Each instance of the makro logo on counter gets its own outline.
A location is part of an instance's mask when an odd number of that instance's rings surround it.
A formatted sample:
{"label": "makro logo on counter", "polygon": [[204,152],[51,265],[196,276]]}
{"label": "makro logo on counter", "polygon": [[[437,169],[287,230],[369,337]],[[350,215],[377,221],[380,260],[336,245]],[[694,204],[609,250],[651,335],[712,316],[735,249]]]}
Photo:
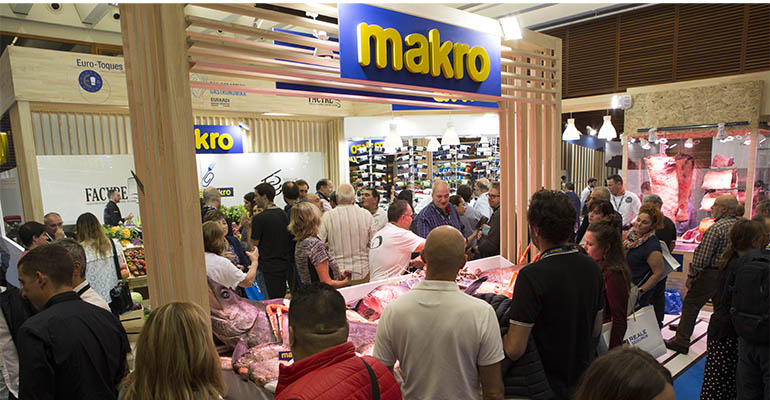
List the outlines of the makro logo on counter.
{"label": "makro logo on counter", "polygon": [[382,81],[440,88],[500,96],[500,38],[491,34],[397,12],[370,5],[345,3],[339,6],[341,76],[347,78]]}
{"label": "makro logo on counter", "polygon": [[196,154],[203,154],[243,153],[243,131],[239,126],[227,125],[195,125],[194,129]]}
{"label": "makro logo on counter", "polygon": [[127,191],[128,190],[127,186],[111,186],[109,187],[87,187],[84,189],[85,195],[85,201],[90,204],[97,203],[106,203],[109,199],[108,194],[109,190],[114,189],[118,190],[121,196],[121,200],[128,200]]}

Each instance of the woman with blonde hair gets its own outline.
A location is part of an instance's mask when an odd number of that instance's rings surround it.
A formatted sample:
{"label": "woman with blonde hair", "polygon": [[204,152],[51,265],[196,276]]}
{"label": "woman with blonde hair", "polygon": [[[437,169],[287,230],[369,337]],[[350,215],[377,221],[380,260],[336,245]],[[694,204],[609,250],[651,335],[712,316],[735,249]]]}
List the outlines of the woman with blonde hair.
{"label": "woman with blonde hair", "polygon": [[311,202],[299,202],[292,207],[290,223],[288,229],[296,239],[295,254],[295,260],[297,279],[297,287],[314,282],[322,282],[338,288],[350,285],[350,271],[341,272],[321,240],[317,236],[321,221],[321,210]]}
{"label": "woman with blonde hair", "polygon": [[245,252],[251,261],[251,267],[247,272],[243,272],[240,268],[235,266],[230,260],[224,257],[225,250],[227,249],[228,243],[225,237],[225,232],[218,221],[207,221],[202,226],[204,243],[205,259],[207,276],[211,279],[223,286],[234,289],[239,286],[246,288],[251,287],[254,283],[257,272],[258,262],[258,251],[256,247],[250,252]]}
{"label": "woman with blonde hair", "polygon": [[151,313],[143,328],[137,343],[135,369],[122,381],[119,400],[203,400],[220,399],[226,390],[222,377],[220,361],[213,342],[211,332],[207,327],[208,313],[196,304],[185,302],[171,302],[158,308]]}
{"label": "woman with blonde hair", "polygon": [[76,222],[77,241],[83,246],[86,253],[86,278],[91,286],[107,303],[111,303],[110,291],[118,282],[118,277],[115,266],[116,261],[119,262],[118,254],[122,253],[123,249],[119,241],[109,239],[104,232],[102,226],[96,216],[91,213],[84,213],[79,216]]}

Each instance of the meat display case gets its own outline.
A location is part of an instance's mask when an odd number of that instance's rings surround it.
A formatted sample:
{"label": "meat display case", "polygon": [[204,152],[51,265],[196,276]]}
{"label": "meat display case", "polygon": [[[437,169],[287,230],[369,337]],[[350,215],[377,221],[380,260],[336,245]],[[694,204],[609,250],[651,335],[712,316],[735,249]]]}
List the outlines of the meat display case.
{"label": "meat display case", "polygon": [[[723,194],[733,194],[742,205],[746,200],[747,189],[753,191],[753,206],[767,196],[767,183],[770,177],[770,142],[766,139],[770,131],[761,131],[758,146],[751,143],[751,130],[730,130],[726,139],[716,139],[716,132],[674,133],[658,133],[659,141],[648,142],[646,137],[628,140],[628,156],[625,164],[627,169],[626,189],[642,197],[648,193],[657,193],[664,201],[663,213],[676,223],[679,248],[693,248],[700,241],[700,235],[708,226],[711,207],[716,197]],[[754,167],[751,178],[749,172],[750,166]],[[753,148],[758,152],[752,157]]]}

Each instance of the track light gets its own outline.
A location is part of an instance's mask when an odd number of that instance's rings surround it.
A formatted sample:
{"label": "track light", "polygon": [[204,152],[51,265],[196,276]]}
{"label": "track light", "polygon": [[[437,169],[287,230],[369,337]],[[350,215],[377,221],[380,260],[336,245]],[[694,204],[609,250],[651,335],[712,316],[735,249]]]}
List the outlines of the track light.
{"label": "track light", "polygon": [[646,139],[642,138],[641,140],[640,138],[641,147],[645,150],[649,150],[651,149],[651,145]]}
{"label": "track light", "polygon": [[685,141],[684,146],[686,148],[693,148],[694,146],[694,142],[692,138],[689,138]]}
{"label": "track light", "polygon": [[729,140],[728,136],[725,129],[725,123],[719,123],[718,126],[717,134],[716,139],[721,141],[722,142]]}
{"label": "track light", "polygon": [[657,128],[652,128],[648,130],[648,136],[647,141],[651,143],[658,143]]}
{"label": "track light", "polygon": [[522,39],[523,36],[517,16],[509,16],[509,17],[500,18],[499,22],[503,32],[505,40],[517,40]]}

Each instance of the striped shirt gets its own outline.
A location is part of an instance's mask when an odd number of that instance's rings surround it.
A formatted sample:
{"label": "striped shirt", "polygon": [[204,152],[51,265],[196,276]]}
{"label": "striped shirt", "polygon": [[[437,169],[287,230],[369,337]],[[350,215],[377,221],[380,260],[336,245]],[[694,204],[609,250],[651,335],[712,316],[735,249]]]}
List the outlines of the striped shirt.
{"label": "striped shirt", "polygon": [[318,235],[321,241],[328,241],[330,254],[339,266],[340,270],[352,270],[352,280],[362,280],[369,272],[369,243],[374,234],[373,219],[371,212],[356,205],[350,205],[340,204],[335,208],[323,214]]}
{"label": "striped shirt", "polygon": [[459,215],[455,207],[451,204],[448,205],[449,211],[439,209],[433,201],[430,204],[421,210],[416,219],[416,234],[424,238],[426,238],[431,231],[436,228],[443,225],[449,225],[454,227],[461,232],[463,231],[463,225],[460,221]]}

